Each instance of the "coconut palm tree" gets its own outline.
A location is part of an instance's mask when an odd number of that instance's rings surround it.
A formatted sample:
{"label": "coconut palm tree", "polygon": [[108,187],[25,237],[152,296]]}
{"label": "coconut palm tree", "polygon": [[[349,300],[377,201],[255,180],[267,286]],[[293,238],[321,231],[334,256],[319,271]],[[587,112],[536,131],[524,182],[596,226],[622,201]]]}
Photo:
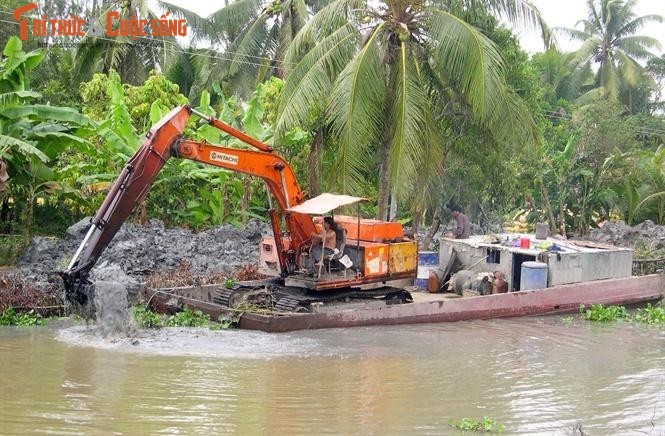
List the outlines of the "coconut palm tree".
{"label": "coconut palm tree", "polygon": [[206,18],[209,24],[207,37],[220,48],[224,50],[224,56],[213,56],[206,80],[207,86],[221,78],[224,86],[248,97],[258,84],[275,75],[282,77],[284,70],[283,60],[286,49],[307,20],[311,12],[315,12],[329,1],[327,0],[235,0]]}
{"label": "coconut palm tree", "polygon": [[[618,99],[621,91],[635,87],[644,76],[644,69],[638,61],[647,61],[655,56],[650,50],[660,48],[660,44],[655,38],[636,34],[644,25],[654,22],[661,23],[664,19],[658,15],[636,16],[634,9],[638,0],[587,0],[588,17],[577,24],[582,25],[582,29],[559,29],[572,38],[581,41],[582,45],[577,52],[578,61],[583,65],[595,64],[597,68],[595,94],[609,98]],[[630,95],[627,102],[630,107]]]}
{"label": "coconut palm tree", "polygon": [[540,74],[541,83],[545,86],[545,91],[544,96],[552,106],[560,99],[564,99],[569,101],[573,101],[579,97],[590,88],[594,86],[594,74],[588,64],[580,65],[576,62],[577,54],[573,52],[567,53],[562,53],[553,48],[551,48],[544,52],[533,55],[532,62]]}
{"label": "coconut palm tree", "polygon": [[482,6],[488,11],[517,22],[538,25],[539,13],[527,2],[516,1],[436,0],[429,1],[411,0],[334,0],[312,17],[295,38],[286,53],[287,78],[281,99],[277,124],[277,137],[293,126],[305,124],[313,111],[323,109],[333,142],[336,146],[335,177],[336,187],[343,192],[354,193],[362,192],[367,179],[376,177],[375,169],[378,165],[379,194],[379,218],[386,218],[389,195],[400,200],[422,195],[429,185],[427,180],[441,177],[444,149],[444,122],[451,113],[464,113],[479,126],[495,137],[526,145],[537,141],[535,124],[518,97],[509,90],[505,82],[503,62],[497,46],[479,30],[460,18],[470,10]]}

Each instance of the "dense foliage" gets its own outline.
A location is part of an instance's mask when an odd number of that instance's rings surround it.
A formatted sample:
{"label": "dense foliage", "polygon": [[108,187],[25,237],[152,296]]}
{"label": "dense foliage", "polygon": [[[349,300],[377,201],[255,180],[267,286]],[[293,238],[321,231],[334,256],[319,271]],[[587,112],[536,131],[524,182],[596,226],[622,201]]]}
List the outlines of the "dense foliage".
{"label": "dense foliage", "polygon": [[[511,32],[500,24],[498,17],[547,30],[537,13],[524,3],[491,1],[371,2],[352,0],[266,2],[235,0],[205,19],[175,6],[167,6],[174,16],[187,18],[192,34],[191,47],[183,47],[172,37],[151,46],[113,43],[108,49],[60,48],[38,49],[35,37],[22,42],[4,26],[0,34],[3,50],[0,65],[0,235],[61,234],[68,225],[95,212],[113,180],[152,124],[176,105],[189,104],[273,145],[294,168],[303,189],[309,196],[325,191],[361,194],[374,200],[363,206],[364,215],[390,216],[418,227],[442,217],[442,206],[451,199],[465,207],[473,221],[490,228],[521,211],[530,222],[545,221],[558,233],[585,233],[606,219],[622,219],[631,224],[648,219],[665,225],[665,128],[662,87],[665,82],[665,56],[654,56],[655,40],[639,33],[643,23],[662,20],[656,16],[636,17],[633,1],[589,0],[589,14],[579,28],[558,31],[582,40],[582,47],[574,53],[561,53],[552,46],[529,58]],[[240,225],[253,216],[264,219],[268,201],[263,183],[259,179],[172,158],[133,219],[160,218],[168,224],[198,228],[228,223]],[[72,2],[38,2],[40,14],[98,16],[114,8],[124,15],[159,15],[157,3],[76,0]],[[242,145],[208,126],[192,121],[187,136],[217,144]]]}

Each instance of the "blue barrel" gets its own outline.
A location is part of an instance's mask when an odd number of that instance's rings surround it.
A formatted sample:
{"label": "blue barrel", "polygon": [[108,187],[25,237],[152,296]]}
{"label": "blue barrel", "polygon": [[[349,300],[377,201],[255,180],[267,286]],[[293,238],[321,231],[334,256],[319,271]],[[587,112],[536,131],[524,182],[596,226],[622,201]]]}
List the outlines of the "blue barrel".
{"label": "blue barrel", "polygon": [[430,271],[436,270],[439,266],[439,253],[434,251],[422,251],[418,253],[418,258],[417,277],[415,281],[415,285],[426,290],[428,286],[428,280]]}
{"label": "blue barrel", "polygon": [[547,288],[547,283],[548,273],[547,264],[540,262],[528,261],[522,263],[521,267],[520,286],[520,290],[525,290],[542,289]]}

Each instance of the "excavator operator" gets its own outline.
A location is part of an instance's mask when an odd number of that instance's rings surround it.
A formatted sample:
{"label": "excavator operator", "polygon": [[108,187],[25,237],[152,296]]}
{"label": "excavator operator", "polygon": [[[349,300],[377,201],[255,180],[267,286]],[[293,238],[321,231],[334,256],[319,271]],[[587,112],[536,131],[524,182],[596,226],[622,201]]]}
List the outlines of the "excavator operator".
{"label": "excavator operator", "polygon": [[318,234],[314,232],[311,234],[312,244],[310,254],[313,263],[321,262],[321,254],[323,249],[325,257],[332,255],[337,247],[336,241],[337,237],[334,229],[335,225],[333,218],[329,216],[325,216],[323,221],[323,225],[325,236],[325,240],[323,240],[324,236],[322,234]]}

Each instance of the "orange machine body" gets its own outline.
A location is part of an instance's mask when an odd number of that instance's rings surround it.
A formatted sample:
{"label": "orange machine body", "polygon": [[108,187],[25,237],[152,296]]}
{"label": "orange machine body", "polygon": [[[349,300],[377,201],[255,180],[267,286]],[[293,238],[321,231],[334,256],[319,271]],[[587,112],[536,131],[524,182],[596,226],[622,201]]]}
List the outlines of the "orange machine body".
{"label": "orange machine body", "polygon": [[[397,222],[384,221],[362,218],[358,221],[358,217],[339,215],[335,215],[333,220],[347,231],[347,237],[351,239],[359,239],[362,241],[377,242],[400,241],[404,239],[404,234],[402,225]],[[322,221],[321,216],[314,219],[315,224],[320,225]]]}

